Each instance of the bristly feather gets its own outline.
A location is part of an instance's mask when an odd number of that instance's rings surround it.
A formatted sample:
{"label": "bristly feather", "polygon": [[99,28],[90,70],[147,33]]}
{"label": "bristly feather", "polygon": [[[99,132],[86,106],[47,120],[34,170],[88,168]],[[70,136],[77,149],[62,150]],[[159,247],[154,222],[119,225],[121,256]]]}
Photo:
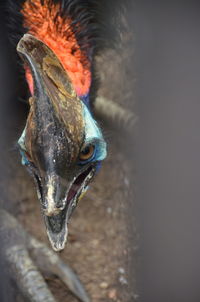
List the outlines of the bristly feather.
{"label": "bristly feather", "polygon": [[[9,25],[11,29],[10,34],[15,46],[24,33],[28,30],[24,27],[28,23],[24,21],[25,17],[24,17],[22,9],[25,4],[31,3],[32,7],[39,1],[42,5],[46,5],[50,11],[56,6],[58,9],[52,21],[59,25],[58,19],[63,18],[61,19],[70,21],[70,30],[74,35],[82,55],[81,62],[86,71],[89,68],[92,75],[90,81],[88,76],[88,93],[87,89],[82,89],[79,94],[87,98],[89,92],[94,91],[95,79],[94,73],[95,69],[93,58],[99,51],[106,47],[113,47],[116,36],[118,32],[120,22],[118,16],[122,10],[118,8],[123,6],[119,3],[123,1],[111,0],[37,0],[8,0],[8,4],[7,8]],[[92,87],[90,87],[90,82],[92,81]],[[84,81],[81,78],[80,83]],[[88,68],[85,68],[86,64]]]}
{"label": "bristly feather", "polygon": [[54,3],[61,3],[61,16],[70,16],[73,21],[73,27],[72,28],[77,38],[77,40],[81,48],[87,51],[90,50],[90,54],[95,53],[103,47],[109,47],[113,42],[117,32],[117,28],[119,24],[119,19],[117,23],[116,21],[119,11],[120,2],[121,1],[113,0],[53,0]]}

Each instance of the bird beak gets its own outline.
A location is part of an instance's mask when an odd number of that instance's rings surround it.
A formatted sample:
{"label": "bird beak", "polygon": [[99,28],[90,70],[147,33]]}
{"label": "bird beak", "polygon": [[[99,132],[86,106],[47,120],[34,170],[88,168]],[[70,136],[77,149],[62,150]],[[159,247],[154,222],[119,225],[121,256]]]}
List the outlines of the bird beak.
{"label": "bird beak", "polygon": [[67,188],[61,184],[57,178],[53,175],[49,176],[45,186],[44,185],[43,189],[42,210],[47,231],[48,237],[54,250],[59,251],[64,249],[67,239],[68,231],[68,227],[67,227],[69,219],[77,205],[78,202],[87,190],[88,184],[96,171],[92,167],[83,172],[70,183]]}
{"label": "bird beak", "polygon": [[[66,155],[66,159],[57,170],[61,170],[66,163],[73,163],[77,156],[84,137],[84,124],[82,102],[77,96],[66,72],[55,55],[43,42],[26,33],[20,41],[17,47],[17,51],[31,70],[34,83],[34,94],[30,106],[30,110],[26,125],[26,130],[23,137],[24,145],[28,150],[34,165],[29,167],[34,177],[37,187],[38,196],[40,200],[43,214],[48,236],[54,250],[59,251],[64,248],[68,235],[67,223],[82,194],[86,191],[88,184],[95,172],[95,168],[91,167],[87,167],[81,170],[81,174],[70,177],[68,182],[63,180],[56,172],[54,164],[54,155],[60,152],[62,160]],[[62,146],[55,153],[55,146]],[[69,145],[70,140],[70,152],[66,151]],[[55,136],[55,129],[59,132]]]}

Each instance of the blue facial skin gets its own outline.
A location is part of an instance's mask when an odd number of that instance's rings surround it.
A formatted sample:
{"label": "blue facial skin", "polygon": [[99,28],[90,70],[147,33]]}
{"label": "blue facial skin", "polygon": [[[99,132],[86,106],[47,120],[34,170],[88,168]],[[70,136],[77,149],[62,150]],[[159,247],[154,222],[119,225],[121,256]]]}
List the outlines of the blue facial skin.
{"label": "blue facial skin", "polygon": [[102,133],[98,126],[96,122],[93,118],[91,114],[86,105],[83,104],[83,110],[85,125],[85,145],[93,144],[95,146],[95,150],[92,158],[91,158],[87,161],[92,161],[92,162],[96,161],[100,161],[104,160],[107,154],[106,147],[106,143],[103,138]]}
{"label": "blue facial skin", "polygon": [[22,165],[23,165],[27,166],[29,163],[29,161],[26,156],[24,152],[25,151],[20,150],[21,157],[21,161]]}
{"label": "blue facial skin", "polygon": [[[107,146],[102,134],[102,133],[98,126],[96,122],[93,118],[88,108],[88,106],[83,103],[83,109],[85,125],[85,141],[84,145],[86,146],[90,144],[91,144],[95,147],[94,152],[92,157],[85,161],[80,161],[78,164],[83,165],[90,162],[96,162],[96,169],[95,174],[97,174],[101,167],[101,162],[106,158],[107,154]],[[89,187],[89,185],[88,185],[86,191]]]}
{"label": "blue facial skin", "polygon": [[29,162],[25,154],[26,149],[24,141],[25,141],[26,127],[25,127],[20,138],[19,137],[18,144],[19,144],[21,148],[20,151],[21,157],[21,161],[22,165],[28,165],[29,163]]}
{"label": "blue facial skin", "polygon": [[90,103],[89,94],[86,94],[80,97],[80,98],[83,103],[89,108],[90,108]]}

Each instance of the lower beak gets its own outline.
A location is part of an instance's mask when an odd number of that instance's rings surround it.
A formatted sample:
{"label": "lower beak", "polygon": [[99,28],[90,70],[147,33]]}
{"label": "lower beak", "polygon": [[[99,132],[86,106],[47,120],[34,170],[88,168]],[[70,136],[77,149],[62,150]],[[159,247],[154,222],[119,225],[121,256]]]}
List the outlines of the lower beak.
{"label": "lower beak", "polygon": [[47,234],[53,249],[56,251],[60,251],[64,249],[68,234],[68,227],[67,225],[69,217],[68,213],[70,209],[70,208],[66,206],[66,207],[57,214],[52,216],[46,216],[44,211],[44,219],[47,231]]}

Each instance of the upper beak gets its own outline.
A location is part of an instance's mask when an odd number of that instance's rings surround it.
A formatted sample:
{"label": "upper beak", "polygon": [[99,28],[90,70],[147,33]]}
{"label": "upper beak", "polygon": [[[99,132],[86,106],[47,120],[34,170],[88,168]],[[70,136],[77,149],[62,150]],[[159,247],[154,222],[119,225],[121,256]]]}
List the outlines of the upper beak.
{"label": "upper beak", "polygon": [[65,245],[67,239],[68,231],[67,224],[71,210],[71,205],[67,201],[67,196],[70,186],[65,186],[61,183],[60,178],[56,175],[52,174],[46,177],[44,185],[42,187],[42,195],[40,199],[41,200],[42,210],[47,231],[48,236],[52,246],[54,250],[59,251],[63,249]]}

